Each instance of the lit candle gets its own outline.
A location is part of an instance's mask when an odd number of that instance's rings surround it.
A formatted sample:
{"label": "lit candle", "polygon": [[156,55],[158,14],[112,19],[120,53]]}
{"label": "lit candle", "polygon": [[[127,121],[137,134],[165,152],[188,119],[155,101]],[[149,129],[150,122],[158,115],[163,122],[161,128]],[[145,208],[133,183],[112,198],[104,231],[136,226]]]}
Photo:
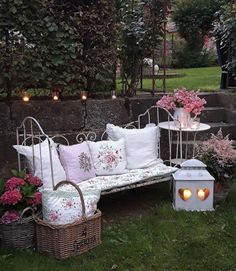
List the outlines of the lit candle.
{"label": "lit candle", "polygon": [[86,100],[87,99],[86,95],[82,95],[81,98],[82,100]]}
{"label": "lit candle", "polygon": [[80,94],[80,100],[84,102],[87,100],[88,96],[88,92],[86,91],[81,91]]}
{"label": "lit candle", "polygon": [[191,196],[192,194],[191,190],[187,189],[184,189],[183,194],[183,198],[184,200],[188,200]]}
{"label": "lit candle", "polygon": [[28,102],[29,101],[29,97],[27,96],[25,96],[22,98],[24,102]]}
{"label": "lit candle", "polygon": [[205,193],[203,189],[199,189],[197,193],[198,197],[201,201],[204,201],[205,199]]}
{"label": "lit candle", "polygon": [[200,125],[200,118],[196,118],[196,117],[192,119],[190,123],[191,123],[191,128],[194,129],[198,129]]}
{"label": "lit candle", "polygon": [[193,122],[191,126],[191,128],[196,129],[198,129],[200,124],[200,123],[196,121],[197,122]]}
{"label": "lit candle", "polygon": [[30,96],[25,90],[22,94],[22,99],[24,102],[28,102],[30,100]]}
{"label": "lit candle", "polygon": [[59,99],[59,97],[57,95],[53,95],[53,99],[54,101],[58,101]]}

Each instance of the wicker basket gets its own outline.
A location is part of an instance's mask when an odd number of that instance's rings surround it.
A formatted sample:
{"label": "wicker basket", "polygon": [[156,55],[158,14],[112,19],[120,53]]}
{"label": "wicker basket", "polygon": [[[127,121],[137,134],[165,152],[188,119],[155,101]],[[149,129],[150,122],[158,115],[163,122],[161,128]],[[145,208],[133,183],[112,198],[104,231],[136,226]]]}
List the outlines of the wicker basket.
{"label": "wicker basket", "polygon": [[56,225],[46,222],[39,218],[36,218],[36,226],[37,248],[39,252],[48,254],[58,259],[65,259],[71,256],[75,256],[83,253],[101,244],[101,213],[98,209],[95,214],[87,218],[85,216],[85,207],[83,195],[81,191],[77,185],[69,181],[62,181],[55,186],[54,191],[60,186],[64,184],[70,184],[74,186],[79,193],[82,205],[82,218],[79,220],[69,224],[63,225]]}
{"label": "wicker basket", "polygon": [[29,217],[24,218],[23,216],[27,211],[32,210],[30,207],[24,209],[19,220],[15,222],[8,224],[4,224],[0,223],[0,243],[5,247],[15,248],[20,249],[33,247],[35,244],[35,224],[33,214]]}

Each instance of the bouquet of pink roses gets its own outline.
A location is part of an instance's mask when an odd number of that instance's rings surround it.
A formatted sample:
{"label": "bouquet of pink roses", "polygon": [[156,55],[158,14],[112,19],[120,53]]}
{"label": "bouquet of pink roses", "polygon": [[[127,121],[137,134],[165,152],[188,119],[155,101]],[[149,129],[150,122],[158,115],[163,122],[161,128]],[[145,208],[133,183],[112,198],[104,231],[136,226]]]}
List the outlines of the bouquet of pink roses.
{"label": "bouquet of pink roses", "polygon": [[5,180],[0,180],[0,223],[6,224],[14,222],[19,220],[21,213],[25,208],[30,207],[36,211],[41,207],[41,192],[37,191],[39,187],[42,186],[42,182],[39,178],[34,176],[30,174],[26,174],[22,172],[17,172],[16,170],[12,170],[13,177]]}
{"label": "bouquet of pink roses", "polygon": [[188,91],[186,88],[182,87],[182,88],[174,90],[174,91],[173,95],[165,95],[155,104],[158,106],[167,109],[167,110],[179,108],[184,108],[187,112],[192,113],[196,115],[199,115],[204,107],[206,103],[205,99],[203,98],[198,97],[198,92],[194,91],[195,90]]}

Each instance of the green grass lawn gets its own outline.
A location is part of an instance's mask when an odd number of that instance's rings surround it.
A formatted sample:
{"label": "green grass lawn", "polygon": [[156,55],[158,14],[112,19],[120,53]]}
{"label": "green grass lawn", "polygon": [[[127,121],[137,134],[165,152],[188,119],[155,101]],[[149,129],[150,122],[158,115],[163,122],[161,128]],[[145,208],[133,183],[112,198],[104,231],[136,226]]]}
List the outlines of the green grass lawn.
{"label": "green grass lawn", "polygon": [[[152,207],[146,213],[141,211],[141,207],[134,211],[135,215],[126,217],[113,213],[113,219],[107,218],[107,213],[105,209],[105,221],[103,221],[102,238],[102,244],[98,247],[85,254],[63,261],[59,261],[49,257],[41,255],[33,251],[28,250],[15,252],[13,251],[0,250],[0,269],[4,271],[22,271],[33,270],[48,271],[46,270],[65,271],[81,270],[96,271],[110,270],[125,271],[131,270],[138,271],[160,271],[177,270],[181,271],[190,270],[195,271],[204,270],[225,271],[236,270],[236,187],[235,185],[226,203],[216,206],[215,212],[175,212],[172,208],[169,197],[168,188],[168,184],[159,184],[156,186],[150,187],[149,190],[141,190],[140,195],[140,207],[142,204],[142,200],[148,200]],[[138,193],[133,191],[124,193]],[[121,204],[127,204],[121,200]],[[116,199],[119,200],[119,194]],[[125,205],[120,208],[126,208]]]}
{"label": "green grass lawn", "polygon": [[[192,89],[196,90],[199,89],[202,91],[214,91],[219,89],[220,85],[220,80],[221,72],[220,67],[208,67],[204,68],[200,68],[182,69],[171,70],[166,73],[170,73],[174,72],[184,74],[186,75],[184,77],[176,78],[172,78],[166,79],[166,83],[168,91],[172,91],[177,88],[184,86],[188,89]],[[146,89],[152,89],[152,80],[150,79],[144,79],[143,82],[143,88]],[[158,91],[162,91],[162,80],[156,80]],[[121,90],[121,84],[119,79],[116,87]]]}

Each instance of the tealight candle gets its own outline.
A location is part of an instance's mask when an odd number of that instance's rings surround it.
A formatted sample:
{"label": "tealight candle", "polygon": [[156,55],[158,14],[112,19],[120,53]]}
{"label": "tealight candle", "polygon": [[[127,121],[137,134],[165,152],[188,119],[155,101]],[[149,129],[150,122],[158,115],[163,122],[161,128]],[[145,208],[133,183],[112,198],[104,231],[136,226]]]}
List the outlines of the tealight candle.
{"label": "tealight candle", "polygon": [[30,96],[27,91],[23,91],[25,92],[22,92],[22,99],[24,102],[28,102],[30,100]]}
{"label": "tealight candle", "polygon": [[28,102],[30,98],[27,96],[25,96],[22,98],[24,102]]}
{"label": "tealight candle", "polygon": [[191,123],[191,128],[194,129],[198,129],[200,125],[200,118],[196,118],[192,120]]}
{"label": "tealight candle", "polygon": [[198,129],[200,124],[199,122],[193,122],[191,126],[191,128],[196,129]]}
{"label": "tealight candle", "polygon": [[191,190],[187,189],[184,189],[183,194],[183,198],[184,200],[188,200],[191,196],[192,194]]}
{"label": "tealight candle", "polygon": [[60,91],[58,90],[53,90],[51,94],[51,96],[53,101],[58,101],[60,98]]}
{"label": "tealight candle", "polygon": [[87,100],[88,96],[88,92],[86,91],[81,91],[80,94],[80,98],[82,102],[85,102]]}
{"label": "tealight candle", "polygon": [[199,189],[197,193],[199,199],[202,201],[205,199],[205,193],[203,189]]}

